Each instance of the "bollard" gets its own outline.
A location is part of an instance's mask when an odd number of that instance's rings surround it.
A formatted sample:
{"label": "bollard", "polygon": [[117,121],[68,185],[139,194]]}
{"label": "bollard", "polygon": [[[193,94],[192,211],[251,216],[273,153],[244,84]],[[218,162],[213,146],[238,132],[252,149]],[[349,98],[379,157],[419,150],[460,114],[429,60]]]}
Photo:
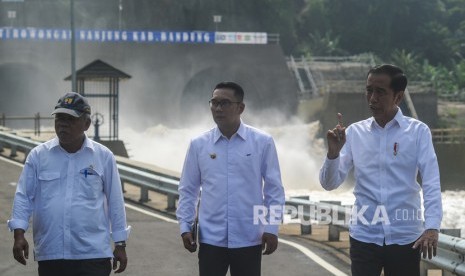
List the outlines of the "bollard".
{"label": "bollard", "polygon": [[126,193],[125,187],[125,183],[124,183],[123,179],[120,179],[122,190],[123,193]]}
{"label": "bollard", "polygon": [[[301,235],[313,234],[312,233],[312,228],[311,224],[306,225],[302,220],[301,222],[300,228],[301,230]],[[291,198],[301,199],[306,200],[310,200],[310,197],[308,196],[292,196]],[[303,220],[307,219],[309,220],[312,218],[302,218]],[[309,207],[308,207],[309,209],[311,208]],[[304,211],[306,211],[305,209]]]}
{"label": "bollard", "polygon": [[168,205],[166,210],[169,211],[177,210],[176,209],[176,196],[171,194],[168,194],[167,197]]}
{"label": "bollard", "polygon": [[17,146],[15,145],[11,145],[11,148],[10,157],[13,158],[17,156]]}
{"label": "bollard", "polygon": [[144,187],[141,187],[140,196],[139,202],[142,203],[144,203],[150,201],[148,193],[149,193],[149,192],[148,188]]}
{"label": "bollard", "polygon": [[311,235],[312,233],[312,229],[311,225],[306,225],[302,224],[300,225],[301,227],[301,235],[308,235],[306,234]]}
{"label": "bollard", "polygon": [[[331,222],[328,227],[328,241],[339,241],[340,239],[340,234],[339,227]],[[329,204],[336,205],[341,205],[341,202],[339,201],[321,201],[319,202]],[[335,216],[335,210],[331,209],[330,211],[330,215],[331,221],[332,219],[337,217],[337,213]]]}
{"label": "bollard", "polygon": [[25,164],[28,156],[30,152],[31,151],[26,149],[24,152],[24,158],[22,162],[24,164]]}

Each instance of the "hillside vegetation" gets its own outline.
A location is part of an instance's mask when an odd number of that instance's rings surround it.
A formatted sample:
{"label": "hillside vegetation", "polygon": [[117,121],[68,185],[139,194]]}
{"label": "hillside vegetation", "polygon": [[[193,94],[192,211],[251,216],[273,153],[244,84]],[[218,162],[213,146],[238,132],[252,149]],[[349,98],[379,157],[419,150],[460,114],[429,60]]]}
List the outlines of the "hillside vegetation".
{"label": "hillside vegetation", "polygon": [[[374,54],[377,63],[386,62],[394,63],[404,68],[410,80],[430,82],[434,89],[443,99],[465,101],[465,0],[269,0],[230,0],[226,1],[210,0],[98,0],[75,0],[75,14],[76,28],[88,29],[165,30],[191,30],[265,32],[280,34],[280,43],[286,55],[329,56]],[[0,6],[0,26],[56,28],[69,28],[70,0],[38,0],[36,1],[1,1]],[[8,18],[5,11],[16,10],[16,19]],[[213,15],[222,15],[221,23],[213,23]]]}

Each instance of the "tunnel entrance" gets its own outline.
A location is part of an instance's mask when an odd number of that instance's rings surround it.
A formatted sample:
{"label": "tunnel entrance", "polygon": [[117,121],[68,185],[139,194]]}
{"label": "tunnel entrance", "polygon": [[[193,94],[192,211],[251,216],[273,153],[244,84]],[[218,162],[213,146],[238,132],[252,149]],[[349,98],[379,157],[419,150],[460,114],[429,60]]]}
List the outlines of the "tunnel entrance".
{"label": "tunnel entrance", "polygon": [[[18,63],[5,63],[0,65],[0,83],[2,84],[0,88],[0,114],[4,113],[6,117],[13,116],[32,116],[39,112],[41,116],[50,116],[59,94],[58,90],[55,86],[56,81],[51,79],[43,70],[30,64]],[[13,128],[33,128],[33,121],[22,121],[8,122],[5,126]],[[48,124],[52,125],[51,120]]]}
{"label": "tunnel entrance", "polygon": [[251,76],[241,73],[238,69],[225,66],[226,67],[210,67],[199,72],[190,79],[185,86],[180,101],[180,113],[184,117],[179,120],[184,125],[195,123],[201,118],[210,117],[210,111],[208,103],[211,97],[215,85],[222,81],[232,81],[238,83],[243,87],[245,94],[244,100],[246,104],[246,109],[260,109],[264,108],[265,99],[263,97],[264,91],[261,89],[260,84],[253,81]]}

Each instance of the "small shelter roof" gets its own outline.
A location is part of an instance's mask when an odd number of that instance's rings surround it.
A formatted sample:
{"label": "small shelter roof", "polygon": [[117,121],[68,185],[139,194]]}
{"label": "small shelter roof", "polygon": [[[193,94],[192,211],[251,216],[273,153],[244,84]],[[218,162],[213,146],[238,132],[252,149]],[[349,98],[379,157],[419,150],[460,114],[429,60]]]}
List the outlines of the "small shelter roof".
{"label": "small shelter roof", "polygon": [[[80,69],[76,71],[76,78],[79,79],[89,79],[89,80],[93,79],[112,78],[127,79],[131,78],[131,76],[116,68],[98,59]],[[71,80],[71,75],[67,77],[66,76],[65,80]]]}

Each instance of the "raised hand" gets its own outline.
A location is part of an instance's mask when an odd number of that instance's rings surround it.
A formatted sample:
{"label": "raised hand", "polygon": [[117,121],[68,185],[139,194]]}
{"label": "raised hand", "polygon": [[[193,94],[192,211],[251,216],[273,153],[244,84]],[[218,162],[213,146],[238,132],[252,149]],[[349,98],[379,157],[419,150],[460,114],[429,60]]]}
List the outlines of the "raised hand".
{"label": "raised hand", "polygon": [[330,130],[327,131],[327,136],[328,150],[327,157],[330,159],[334,159],[338,157],[340,151],[345,143],[346,139],[345,131],[346,127],[344,127],[341,113],[337,113],[338,121],[338,123],[334,129]]}

